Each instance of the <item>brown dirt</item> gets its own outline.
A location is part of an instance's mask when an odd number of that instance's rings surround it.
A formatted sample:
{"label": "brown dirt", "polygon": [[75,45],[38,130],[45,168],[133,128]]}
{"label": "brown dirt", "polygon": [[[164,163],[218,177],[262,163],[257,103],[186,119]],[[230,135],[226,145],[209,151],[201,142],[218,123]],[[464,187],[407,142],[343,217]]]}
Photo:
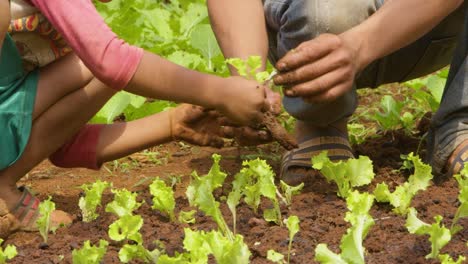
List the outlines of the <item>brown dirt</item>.
{"label": "brown dirt", "polygon": [[288,132],[279,122],[276,117],[272,112],[267,111],[264,115],[263,123],[271,134],[273,139],[277,142],[283,147],[287,150],[291,150],[298,147],[298,145],[294,137],[290,134]]}
{"label": "brown dirt", "polygon": [[[183,228],[189,225],[169,222],[167,218],[150,208],[151,196],[146,188],[152,177],[159,176],[165,178],[180,176],[181,182],[176,185],[177,211],[191,209],[184,194],[186,188],[190,180],[189,174],[195,169],[200,173],[206,173],[212,164],[210,156],[215,150],[223,155],[222,168],[230,174],[229,182],[234,174],[240,169],[240,158],[263,157],[277,170],[280,156],[277,145],[267,145],[259,149],[233,148],[218,150],[207,148],[190,148],[173,143],[154,149],[167,159],[167,164],[156,165],[141,154],[134,155],[127,159],[121,161],[121,169],[111,175],[105,168],[98,172],[81,169],[67,170],[55,168],[46,162],[42,164],[29,174],[21,183],[31,186],[41,198],[51,195],[59,208],[67,211],[76,216],[80,214],[77,204],[80,192],[79,185],[100,179],[110,181],[118,188],[125,187],[139,192],[141,200],[146,201],[138,211],[144,218],[145,224],[142,231],[147,248],[155,247],[152,241],[159,240],[165,243],[168,254],[183,250]],[[327,183],[321,176],[316,176],[300,195],[294,197],[291,209],[282,208],[283,216],[298,215],[301,221],[301,229],[294,239],[291,263],[313,263],[315,245],[326,242],[333,251],[339,251],[339,241],[349,225],[343,219],[346,209],[345,202],[336,196],[334,185]],[[431,250],[427,238],[409,234],[404,226],[404,218],[391,212],[391,206],[384,204],[376,204],[372,210],[372,214],[376,221],[364,243],[367,250],[367,263],[434,263],[423,258]],[[50,234],[49,248],[43,250],[38,248],[42,240],[39,234],[21,232],[12,235],[6,242],[18,246],[19,255],[12,263],[71,263],[71,250],[81,247],[83,241],[90,239],[94,244],[100,239],[108,239],[106,227],[115,219],[101,209],[101,218],[91,223],[84,223],[77,220],[68,228],[59,229],[56,234]],[[392,135],[370,140],[356,148],[357,154],[368,155],[373,161],[377,175],[374,184],[362,190],[373,190],[376,183],[384,181],[394,186],[405,181],[409,173],[397,171],[401,165],[400,154],[416,150],[420,141],[397,132]],[[262,216],[256,214],[244,204],[240,204],[238,211],[238,231],[244,235],[252,253],[252,263],[267,263],[266,253],[270,248],[285,254],[287,253],[288,229],[257,220]],[[440,214],[444,217],[444,224],[449,225],[458,205],[457,198],[458,189],[455,181],[451,179],[418,194],[413,203],[424,221],[432,221],[433,216]],[[457,234],[443,251],[455,256],[467,253],[468,225],[467,218],[461,221],[464,230]],[[210,230],[217,227],[210,218],[198,212],[196,224],[189,226],[194,229]],[[104,263],[118,263],[119,244],[111,243]],[[232,218],[227,207],[224,203],[222,209],[227,222],[231,223]],[[217,193],[219,197],[228,193],[230,186],[226,184],[222,191]],[[125,163],[136,164],[128,171],[122,171]],[[113,200],[110,194],[105,194],[104,203]],[[105,167],[113,168],[111,163]],[[269,205],[263,204],[263,209]]]}

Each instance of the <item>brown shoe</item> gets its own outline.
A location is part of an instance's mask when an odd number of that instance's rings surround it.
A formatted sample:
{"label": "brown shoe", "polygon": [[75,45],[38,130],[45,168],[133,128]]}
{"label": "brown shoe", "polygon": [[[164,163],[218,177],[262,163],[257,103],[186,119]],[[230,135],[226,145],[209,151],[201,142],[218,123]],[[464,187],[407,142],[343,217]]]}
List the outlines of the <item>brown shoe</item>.
{"label": "brown shoe", "polygon": [[448,175],[453,176],[451,175],[457,174],[463,169],[465,162],[468,162],[468,140],[465,140],[453,151],[451,155],[447,161],[446,170]]}

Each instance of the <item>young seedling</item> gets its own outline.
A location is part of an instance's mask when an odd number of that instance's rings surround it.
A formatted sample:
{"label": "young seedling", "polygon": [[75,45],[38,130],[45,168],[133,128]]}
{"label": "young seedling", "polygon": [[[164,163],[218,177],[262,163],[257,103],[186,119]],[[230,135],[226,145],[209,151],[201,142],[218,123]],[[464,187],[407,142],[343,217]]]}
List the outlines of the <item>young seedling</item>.
{"label": "young seedling", "polygon": [[39,206],[39,215],[40,215],[37,220],[36,223],[39,229],[39,231],[46,245],[48,242],[48,235],[50,231],[55,232],[58,227],[59,226],[51,226],[50,221],[51,214],[55,209],[55,203],[50,200],[53,199],[49,196],[47,200],[41,202]]}
{"label": "young seedling", "polygon": [[299,218],[296,216],[291,216],[287,219],[285,219],[285,222],[287,227],[289,231],[289,237],[288,252],[287,263],[289,264],[290,262],[290,255],[292,247],[292,244],[294,237],[299,230],[300,229],[299,224]]}
{"label": "young seedling", "polygon": [[429,235],[429,241],[431,242],[431,246],[432,250],[430,254],[426,255],[426,259],[437,259],[440,251],[444,246],[448,244],[451,239],[451,234],[450,230],[445,227],[441,222],[443,218],[439,215],[434,217],[435,223],[431,225],[424,222],[417,218],[417,210],[411,207],[408,211],[407,220],[405,225],[411,234],[422,235]]}
{"label": "young seedling", "polygon": [[[4,249],[0,247],[0,264],[6,263],[9,260],[13,259],[17,254],[17,250],[15,246],[13,245],[7,245]],[[2,244],[4,240],[2,239],[0,239],[0,245]]]}
{"label": "young seedling", "polygon": [[453,220],[451,227],[451,232],[453,236],[455,234],[463,228],[459,225],[457,225],[458,222],[460,218],[468,217],[468,165],[467,167],[465,163],[464,169],[458,175],[454,175],[459,185],[460,189],[458,200],[460,201],[460,205],[458,208]]}
{"label": "young seedling", "polygon": [[102,194],[106,188],[111,187],[111,184],[107,182],[98,180],[95,183],[87,185],[87,184],[81,186],[84,192],[84,196],[80,197],[79,202],[79,206],[82,212],[82,217],[84,222],[90,222],[96,219],[100,215],[96,211],[97,207],[101,205]]}
{"label": "young seedling", "polygon": [[336,183],[338,188],[338,196],[345,198],[352,192],[354,187],[364,186],[368,184],[373,180],[374,176],[372,161],[367,156],[361,156],[357,159],[350,159],[346,161],[332,162],[329,158],[326,151],[324,151],[318,155],[314,156],[311,160],[313,168],[319,170],[324,176],[328,182],[332,181]]}
{"label": "young seedling", "polygon": [[232,214],[233,218],[233,233],[235,234],[237,233],[236,226],[237,219],[236,208],[239,203],[243,193],[243,189],[246,185],[247,183],[247,179],[245,175],[246,174],[242,174],[238,173],[235,177],[235,179],[232,183],[233,187],[232,186],[232,190],[229,194],[227,199],[227,203],[228,207]]}
{"label": "young seedling", "polygon": [[189,211],[180,211],[179,214],[178,221],[182,223],[190,224],[194,224],[196,221],[195,217],[194,216],[196,212],[196,210],[193,210]]}
{"label": "young seedling", "polygon": [[292,196],[295,195],[300,194],[300,193],[304,186],[304,183],[299,184],[301,185],[295,186],[291,186],[281,180],[280,182],[280,186],[285,198],[286,204],[289,206],[291,206],[292,202]]}
{"label": "young seedling", "polygon": [[149,186],[150,192],[153,196],[153,203],[152,208],[159,210],[167,214],[171,221],[175,221],[175,216],[174,211],[176,202],[174,196],[174,192],[172,188],[166,185],[166,183],[158,178],[153,181],[153,183]]}
{"label": "young seedling", "polygon": [[442,264],[463,264],[466,259],[467,258],[463,256],[459,256],[457,260],[452,259],[450,255],[448,254],[440,254],[438,257],[438,258],[441,263]]}
{"label": "young seedling", "polygon": [[346,200],[349,211],[346,213],[345,220],[351,223],[351,226],[341,240],[340,248],[341,250],[341,254],[336,254],[329,250],[326,244],[320,244],[316,247],[315,252],[316,253],[315,260],[323,264],[346,264],[350,263],[357,264],[365,264],[365,250],[363,246],[363,242],[368,233],[370,227],[374,225],[374,220],[369,213],[374,201],[374,196],[368,193],[361,193],[355,191],[350,193]]}
{"label": "young seedling", "polygon": [[383,183],[378,184],[374,190],[374,194],[378,202],[389,202],[394,208],[394,212],[401,215],[406,215],[411,204],[412,199],[419,191],[424,190],[429,186],[432,178],[432,168],[428,165],[423,163],[418,156],[414,156],[411,152],[406,159],[412,161],[415,169],[414,174],[409,177],[408,182],[406,182],[402,185],[397,187],[393,193],[390,193],[389,189],[387,184]]}
{"label": "young seedling", "polygon": [[91,246],[90,242],[88,239],[86,242],[85,240],[83,247],[80,249],[74,249],[72,252],[72,259],[74,264],[99,264],[102,262],[103,258],[106,253],[108,244],[110,244],[105,240],[100,240],[99,242],[99,246]]}
{"label": "young seedling", "polygon": [[287,263],[283,254],[279,253],[274,250],[271,249],[267,251],[267,259],[275,263],[280,264],[285,264]]}
{"label": "young seedling", "polygon": [[113,213],[119,217],[126,215],[132,215],[134,210],[138,209],[142,203],[139,203],[135,200],[138,194],[129,191],[125,189],[119,190],[112,190],[112,193],[114,193],[114,200],[106,205],[105,211],[108,212]]}
{"label": "young seedling", "polygon": [[[262,60],[260,56],[250,56],[247,60],[243,60],[238,58],[231,58],[226,60],[227,63],[232,65],[238,71],[239,75],[249,79],[255,80],[261,83],[263,83],[273,76],[275,73],[261,72],[257,72],[262,65]],[[264,113],[263,120],[259,123],[269,131],[274,139],[282,146],[286,149],[289,150],[293,149],[297,147],[297,142],[279,122],[276,117],[275,114],[270,111]]]}
{"label": "young seedling", "polygon": [[213,193],[214,190],[222,186],[227,175],[227,174],[221,171],[219,163],[221,156],[213,153],[213,160],[214,162],[208,174],[203,177],[199,177],[196,172],[192,173],[192,181],[186,192],[189,202],[191,206],[196,206],[202,210],[207,215],[211,216],[217,224],[222,233],[227,237],[232,240],[234,239],[234,235],[226,223],[219,208],[219,202],[214,198]]}

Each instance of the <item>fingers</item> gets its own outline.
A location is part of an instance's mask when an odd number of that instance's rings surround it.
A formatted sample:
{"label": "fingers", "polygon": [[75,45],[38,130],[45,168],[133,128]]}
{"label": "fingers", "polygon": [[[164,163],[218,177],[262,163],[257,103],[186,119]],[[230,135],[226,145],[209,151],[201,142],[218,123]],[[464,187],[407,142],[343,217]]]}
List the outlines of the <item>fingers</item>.
{"label": "fingers", "polygon": [[284,72],[279,74],[274,77],[274,81],[276,85],[292,85],[305,82],[310,81],[319,77],[329,72],[331,72],[339,68],[351,64],[351,59],[349,54],[344,51],[337,51],[327,55],[316,61],[311,61],[307,64],[301,66],[290,71]]}
{"label": "fingers", "polygon": [[224,146],[224,140],[220,137],[214,134],[202,133],[197,132],[189,128],[184,127],[183,129],[182,127],[178,138],[187,142],[191,144],[202,146],[210,146],[218,148],[220,148]]}
{"label": "fingers", "polygon": [[270,134],[266,131],[262,130],[258,130],[248,127],[242,127],[238,128],[234,127],[223,127],[220,136],[227,138],[231,138],[235,140],[239,145],[246,146],[258,145],[267,143],[273,140]]}
{"label": "fingers", "polygon": [[290,51],[281,59],[277,62],[276,67],[280,72],[288,71],[299,67],[309,63],[317,60],[325,56],[335,49],[340,45],[341,41],[337,36],[329,34],[324,34],[312,40],[300,44],[297,48]]}
{"label": "fingers", "polygon": [[273,91],[269,88],[267,88],[265,89],[266,95],[266,100],[268,105],[268,109],[267,110],[275,114],[275,115],[279,115],[281,112],[281,95],[278,93]]}

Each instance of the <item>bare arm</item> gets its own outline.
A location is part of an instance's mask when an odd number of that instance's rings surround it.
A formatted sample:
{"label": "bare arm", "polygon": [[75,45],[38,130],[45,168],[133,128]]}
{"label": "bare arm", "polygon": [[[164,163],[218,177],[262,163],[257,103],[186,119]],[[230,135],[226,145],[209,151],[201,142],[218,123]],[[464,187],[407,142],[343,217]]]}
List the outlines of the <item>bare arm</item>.
{"label": "bare arm", "polygon": [[274,79],[277,84],[288,85],[292,88],[285,92],[288,96],[299,96],[313,102],[327,102],[332,101],[352,88],[356,74],[373,61],[391,53],[413,42],[428,32],[463,3],[463,0],[387,0],[382,8],[368,19],[359,25],[339,35],[324,34],[313,40],[302,43],[294,52],[290,52],[278,62],[277,67],[282,73]]}
{"label": "bare arm", "polygon": [[257,55],[262,56],[264,65],[265,66],[268,49],[268,42],[262,0],[208,0],[207,2],[212,26],[225,57],[231,58],[236,57],[245,59],[253,55]]}
{"label": "bare arm", "polygon": [[0,0],[0,54],[1,56],[1,52],[3,45],[3,44],[8,28],[10,21],[10,10],[9,1],[7,0]]}

